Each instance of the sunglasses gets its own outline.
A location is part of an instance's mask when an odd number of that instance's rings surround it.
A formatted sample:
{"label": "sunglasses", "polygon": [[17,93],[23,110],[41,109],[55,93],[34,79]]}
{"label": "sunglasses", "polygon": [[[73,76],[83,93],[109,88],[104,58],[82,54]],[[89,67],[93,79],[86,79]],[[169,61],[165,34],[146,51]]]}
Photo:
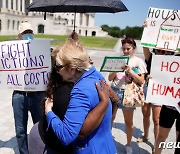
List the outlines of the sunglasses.
{"label": "sunglasses", "polygon": [[57,64],[59,65],[55,64],[55,66],[54,66],[56,70],[57,71],[58,71],[65,67],[66,66],[61,65]]}

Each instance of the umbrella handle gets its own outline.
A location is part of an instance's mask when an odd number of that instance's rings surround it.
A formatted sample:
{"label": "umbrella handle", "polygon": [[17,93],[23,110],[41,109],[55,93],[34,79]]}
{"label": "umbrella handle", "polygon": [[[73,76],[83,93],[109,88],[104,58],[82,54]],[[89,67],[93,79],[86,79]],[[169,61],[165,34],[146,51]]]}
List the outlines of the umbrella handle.
{"label": "umbrella handle", "polygon": [[44,20],[46,20],[46,11],[44,14]]}
{"label": "umbrella handle", "polygon": [[75,9],[74,18],[74,27],[73,31],[75,32],[75,28],[76,18],[76,7],[75,5]]}

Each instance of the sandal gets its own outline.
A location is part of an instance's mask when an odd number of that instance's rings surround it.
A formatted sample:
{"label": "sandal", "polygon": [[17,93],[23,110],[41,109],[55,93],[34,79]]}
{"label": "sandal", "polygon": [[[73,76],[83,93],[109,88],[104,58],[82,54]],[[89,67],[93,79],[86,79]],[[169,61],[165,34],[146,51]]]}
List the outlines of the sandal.
{"label": "sandal", "polygon": [[137,141],[137,142],[141,143],[139,142],[146,142],[150,139],[148,138],[144,138],[146,137],[142,136],[138,138]]}

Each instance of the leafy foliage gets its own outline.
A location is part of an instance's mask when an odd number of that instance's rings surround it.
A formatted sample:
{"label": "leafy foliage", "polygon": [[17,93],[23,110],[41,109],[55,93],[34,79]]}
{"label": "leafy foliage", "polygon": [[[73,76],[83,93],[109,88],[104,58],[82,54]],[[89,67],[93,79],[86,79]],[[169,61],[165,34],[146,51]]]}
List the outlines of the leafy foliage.
{"label": "leafy foliage", "polygon": [[102,25],[101,27],[103,31],[105,31],[109,33],[111,28],[107,25]]}
{"label": "leafy foliage", "polygon": [[112,27],[110,27],[107,25],[102,25],[101,27],[103,31],[109,32],[108,33],[109,35],[113,37],[119,38],[120,37],[127,36],[125,37],[130,37],[136,39],[141,39],[143,30],[143,27],[137,27],[139,26],[131,27],[127,26],[126,28],[121,30],[120,28],[116,26]]}

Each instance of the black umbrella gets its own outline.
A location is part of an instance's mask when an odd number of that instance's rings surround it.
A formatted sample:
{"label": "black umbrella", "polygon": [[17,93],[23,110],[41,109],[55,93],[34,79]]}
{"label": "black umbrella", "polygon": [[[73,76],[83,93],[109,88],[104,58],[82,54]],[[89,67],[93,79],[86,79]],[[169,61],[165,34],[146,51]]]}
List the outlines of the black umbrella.
{"label": "black umbrella", "polygon": [[95,13],[99,12],[104,13],[113,13],[125,11],[129,11],[128,10],[121,0],[34,0],[28,7],[28,11],[33,11],[46,12],[44,13],[49,12],[53,13],[58,12],[71,12],[75,13],[74,20],[74,31],[75,29],[75,23],[76,13]]}

